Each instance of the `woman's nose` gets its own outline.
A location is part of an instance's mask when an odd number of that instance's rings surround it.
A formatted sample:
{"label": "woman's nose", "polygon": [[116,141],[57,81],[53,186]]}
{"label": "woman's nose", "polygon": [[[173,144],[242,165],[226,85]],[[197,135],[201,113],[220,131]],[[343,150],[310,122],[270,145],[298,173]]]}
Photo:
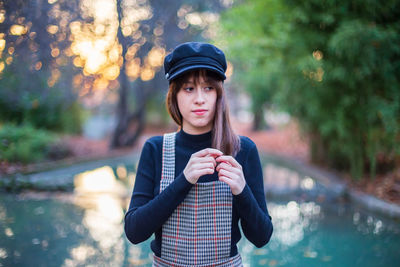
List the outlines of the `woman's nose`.
{"label": "woman's nose", "polygon": [[195,99],[196,103],[203,103],[205,102],[204,93],[201,89],[202,88],[197,88],[196,91],[196,97]]}

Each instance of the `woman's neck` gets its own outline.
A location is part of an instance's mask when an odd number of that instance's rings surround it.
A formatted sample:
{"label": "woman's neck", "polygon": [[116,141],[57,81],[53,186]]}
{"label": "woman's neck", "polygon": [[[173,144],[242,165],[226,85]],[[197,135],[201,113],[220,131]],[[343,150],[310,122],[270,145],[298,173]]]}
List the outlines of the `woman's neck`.
{"label": "woman's neck", "polygon": [[201,134],[195,134],[195,135],[188,133],[183,129],[181,129],[178,133],[178,137],[186,143],[196,143],[211,142],[212,135],[211,131]]}
{"label": "woman's neck", "polygon": [[186,133],[192,135],[201,135],[210,132],[212,130],[212,126],[210,125],[208,125],[204,127],[191,127],[187,125],[182,125],[181,129]]}

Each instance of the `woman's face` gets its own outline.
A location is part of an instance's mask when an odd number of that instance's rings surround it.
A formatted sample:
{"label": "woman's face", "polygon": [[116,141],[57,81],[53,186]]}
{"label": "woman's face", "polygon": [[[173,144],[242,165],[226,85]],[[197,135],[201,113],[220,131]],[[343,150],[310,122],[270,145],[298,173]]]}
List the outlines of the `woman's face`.
{"label": "woman's face", "polygon": [[182,116],[182,128],[186,133],[193,134],[200,134],[208,132],[212,129],[216,106],[217,96],[217,89],[213,87],[211,82],[207,81],[203,75],[199,77],[198,83],[195,83],[194,77],[190,76],[183,84],[177,94],[177,101],[180,112]]}

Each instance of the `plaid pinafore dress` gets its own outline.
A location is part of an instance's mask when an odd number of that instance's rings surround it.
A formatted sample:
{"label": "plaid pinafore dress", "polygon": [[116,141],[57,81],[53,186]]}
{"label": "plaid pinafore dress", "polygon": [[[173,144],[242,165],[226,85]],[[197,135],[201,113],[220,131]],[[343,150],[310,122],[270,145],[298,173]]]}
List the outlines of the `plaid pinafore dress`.
{"label": "plaid pinafore dress", "polygon": [[[234,267],[243,265],[239,254],[230,258],[231,240],[232,193],[228,185],[219,181],[202,183],[195,184],[189,192],[184,201],[180,204],[162,227],[161,257],[154,256],[153,266],[174,266],[178,267],[197,266],[217,266],[221,267],[230,266]],[[162,171],[160,185],[160,192],[173,182],[175,175],[175,139],[176,133],[164,134],[163,144]]]}

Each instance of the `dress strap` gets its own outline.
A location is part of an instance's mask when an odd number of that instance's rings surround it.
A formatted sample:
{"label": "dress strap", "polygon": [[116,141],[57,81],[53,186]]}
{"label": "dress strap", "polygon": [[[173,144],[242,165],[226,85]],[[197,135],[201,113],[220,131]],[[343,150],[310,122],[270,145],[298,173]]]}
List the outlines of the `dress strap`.
{"label": "dress strap", "polygon": [[175,175],[175,146],[176,132],[171,132],[173,133],[168,133],[164,134],[163,139],[162,162],[162,170],[160,188],[160,192],[164,190],[174,179]]}

